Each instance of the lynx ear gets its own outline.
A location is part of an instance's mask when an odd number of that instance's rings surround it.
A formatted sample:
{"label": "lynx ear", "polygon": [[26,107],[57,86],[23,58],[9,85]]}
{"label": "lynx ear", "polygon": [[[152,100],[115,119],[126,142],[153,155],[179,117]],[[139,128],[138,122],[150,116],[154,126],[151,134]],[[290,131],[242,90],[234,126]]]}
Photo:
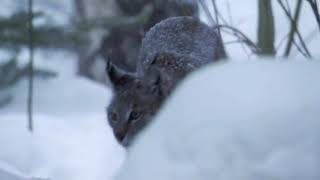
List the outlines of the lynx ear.
{"label": "lynx ear", "polygon": [[112,64],[110,60],[108,60],[107,63],[106,71],[112,84],[115,89],[123,88],[124,87],[128,84],[132,82],[136,79],[135,75],[133,73],[127,72],[119,68],[113,64]]}
{"label": "lynx ear", "polygon": [[161,96],[163,95],[162,91],[163,87],[162,81],[161,70],[158,68],[151,66],[151,68],[150,66],[144,76],[145,83],[146,81],[147,83],[148,89],[148,93],[153,95],[156,96]]}

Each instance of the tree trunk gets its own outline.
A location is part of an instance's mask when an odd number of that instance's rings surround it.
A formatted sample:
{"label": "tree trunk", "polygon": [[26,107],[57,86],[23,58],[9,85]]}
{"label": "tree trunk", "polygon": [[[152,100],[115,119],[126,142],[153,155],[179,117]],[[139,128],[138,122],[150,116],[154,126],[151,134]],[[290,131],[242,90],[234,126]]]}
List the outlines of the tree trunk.
{"label": "tree trunk", "polygon": [[274,56],[275,54],[274,42],[275,38],[275,33],[274,18],[272,8],[272,1],[268,0],[258,0],[258,15],[259,13],[258,20],[258,45],[261,51],[260,55]]}

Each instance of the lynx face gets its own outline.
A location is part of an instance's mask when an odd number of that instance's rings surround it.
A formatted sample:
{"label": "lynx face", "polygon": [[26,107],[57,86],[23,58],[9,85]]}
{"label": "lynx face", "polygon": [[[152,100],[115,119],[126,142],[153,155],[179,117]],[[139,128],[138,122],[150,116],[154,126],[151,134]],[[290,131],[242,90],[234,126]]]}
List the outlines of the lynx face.
{"label": "lynx face", "polygon": [[113,84],[115,94],[110,104],[107,109],[107,114],[109,123],[113,130],[115,136],[118,141],[124,146],[128,146],[132,141],[136,134],[148,124],[159,108],[163,98],[161,94],[160,85],[160,81],[159,77],[155,74],[151,73],[143,78],[139,78],[132,74],[125,73],[118,69],[113,65],[109,64],[108,71],[110,79]]}

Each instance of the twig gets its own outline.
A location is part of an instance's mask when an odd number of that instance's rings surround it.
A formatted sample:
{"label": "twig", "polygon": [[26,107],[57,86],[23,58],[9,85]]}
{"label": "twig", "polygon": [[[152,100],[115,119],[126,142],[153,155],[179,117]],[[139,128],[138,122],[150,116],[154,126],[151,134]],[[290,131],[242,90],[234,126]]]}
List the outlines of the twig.
{"label": "twig", "polygon": [[319,29],[320,31],[320,16],[318,7],[317,0],[307,0],[309,3],[312,9],[316,19]]}
{"label": "twig", "polygon": [[[311,55],[304,41],[300,32],[297,27],[297,21],[296,22],[292,17],[292,16],[289,11],[285,6],[281,0],[278,0],[278,2],[285,13],[289,19],[289,20],[291,24],[291,28],[293,31],[294,32],[293,35],[296,33],[303,49],[305,51],[306,57],[311,58]],[[300,4],[297,4],[297,8],[296,11],[295,15],[297,18],[298,21],[298,19],[300,12],[296,12],[301,8],[302,5],[298,6]],[[289,55],[288,52],[290,53],[289,44],[286,49],[285,56],[287,56]],[[291,41],[291,45],[292,43],[294,41]],[[302,0],[298,0],[300,1]],[[289,52],[288,50],[289,48]],[[290,39],[289,40],[290,42]]]}
{"label": "twig", "polygon": [[[222,16],[218,10],[215,0],[212,0],[213,9],[215,14],[215,17],[217,18],[214,19],[209,9],[206,5],[204,1],[205,0],[198,0],[199,3],[203,9],[211,24],[213,24],[213,30],[215,30],[219,32],[224,31],[224,33],[230,34],[238,38],[238,41],[236,42],[240,42],[245,51],[246,50],[243,46],[243,44],[247,45],[251,50],[254,54],[258,54],[260,52],[260,48],[257,47],[253,41],[249,39],[246,35],[239,30],[227,24],[225,20]],[[219,16],[223,22],[224,21],[225,25],[221,25],[217,22],[219,22]],[[225,31],[228,30],[232,32]]]}
{"label": "twig", "polygon": [[[212,0],[212,4],[215,17],[215,20],[216,24],[220,24],[219,21],[219,13],[215,0]],[[218,34],[221,40],[221,34],[220,29],[216,29],[218,30]]]}
{"label": "twig", "polygon": [[217,24],[211,14],[210,11],[206,5],[204,1],[205,0],[198,0],[199,3],[202,7],[203,8],[206,15],[209,19],[210,23],[213,25]]}
{"label": "twig", "polygon": [[297,43],[295,39],[293,39],[293,43],[296,47],[298,52],[300,52],[303,56],[308,57],[308,53],[307,55],[303,50]]}
{"label": "twig", "polygon": [[288,37],[288,41],[285,52],[285,57],[288,57],[290,53],[294,39],[295,29],[297,26],[299,20],[301,9],[302,0],[298,0],[295,11],[294,17],[292,23],[291,21],[291,26],[290,31]]}
{"label": "twig", "polygon": [[287,11],[288,9],[289,14],[292,14],[289,2],[288,0],[285,0],[286,5],[285,3],[286,7]]}
{"label": "twig", "polygon": [[[217,25],[221,24],[219,22],[219,15],[223,21],[224,20],[217,7],[216,2],[215,0],[212,0],[213,10],[215,15],[215,19],[216,25]],[[223,41],[220,28],[218,28],[217,31],[218,37],[220,42],[223,44]],[[222,46],[222,50],[224,55],[226,56],[226,53],[225,48],[226,47]]]}
{"label": "twig", "polygon": [[[305,38],[305,40],[306,44],[310,44],[315,38],[314,38],[316,34],[320,33],[319,32],[318,28],[316,28],[310,32]],[[293,53],[292,54],[293,57],[297,56],[297,53],[295,52]]]}
{"label": "twig", "polygon": [[[227,22],[224,20],[225,24],[229,24],[234,27],[233,19],[231,13],[231,7],[230,2],[231,1],[227,0],[227,10],[229,21],[229,23],[225,23]],[[248,57],[248,59],[250,55],[249,54],[244,44],[240,42],[243,42],[240,40],[236,41],[241,43],[241,47],[245,53]],[[222,19],[223,21],[223,18],[221,14],[220,16]],[[236,34],[231,34],[234,35]]]}
{"label": "twig", "polygon": [[246,35],[239,30],[231,26],[227,25],[216,25],[216,26],[212,28],[223,29],[224,29],[232,31],[232,34],[237,37],[238,37],[240,43],[241,42],[242,42],[246,44],[251,50],[254,54],[259,54],[261,51],[259,47],[257,47],[253,41],[249,39]]}
{"label": "twig", "polygon": [[229,21],[232,26],[233,24],[233,19],[231,15],[231,11],[230,2],[231,1],[227,0],[227,9]]}

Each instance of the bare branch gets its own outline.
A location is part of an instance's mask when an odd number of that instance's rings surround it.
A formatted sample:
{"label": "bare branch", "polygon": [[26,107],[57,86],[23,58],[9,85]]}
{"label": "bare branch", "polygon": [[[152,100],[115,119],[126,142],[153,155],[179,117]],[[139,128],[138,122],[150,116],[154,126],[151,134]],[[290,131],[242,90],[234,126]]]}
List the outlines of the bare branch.
{"label": "bare branch", "polygon": [[318,7],[317,0],[307,0],[309,3],[312,9],[316,19],[319,29],[320,31],[320,16]]}
{"label": "bare branch", "polygon": [[210,23],[214,25],[215,24],[217,24],[212,16],[212,13],[211,15],[210,11],[204,1],[205,0],[198,0],[199,3],[203,9],[206,15],[209,19]]}
{"label": "bare branch", "polygon": [[[285,7],[284,3],[280,0],[277,1],[285,13],[289,20],[291,24],[291,27],[290,32],[293,32],[291,36],[289,33],[289,39],[285,53],[286,58],[288,56],[289,56],[293,42],[294,36],[296,34],[298,38],[305,53],[303,54],[306,54],[306,57],[311,58],[311,54],[306,45],[298,28],[297,29],[298,19],[299,17],[302,4],[302,0],[298,0],[295,15],[295,17],[293,18],[289,10]],[[299,49],[298,46],[297,48]],[[292,35],[292,39],[291,37]]]}
{"label": "bare branch", "polygon": [[231,35],[232,34],[238,38],[240,43],[241,42],[242,42],[248,46],[254,54],[259,54],[261,51],[259,47],[251,40],[243,33],[239,30],[235,28],[228,25],[218,25],[213,28],[218,28],[222,29],[229,30],[231,31]]}
{"label": "bare branch", "polygon": [[[215,20],[216,24],[220,24],[219,21],[219,14],[220,14],[217,7],[215,0],[212,0],[212,4],[215,17]],[[219,29],[218,28],[218,33],[221,38],[221,33]]]}
{"label": "bare branch", "polygon": [[[295,32],[295,26],[296,28],[299,20],[301,9],[302,0],[298,0],[296,7],[295,14],[292,22],[291,25],[290,31],[288,37],[288,41],[285,52],[285,57],[288,57],[289,55],[293,44]],[[288,13],[290,14],[289,10]]]}

